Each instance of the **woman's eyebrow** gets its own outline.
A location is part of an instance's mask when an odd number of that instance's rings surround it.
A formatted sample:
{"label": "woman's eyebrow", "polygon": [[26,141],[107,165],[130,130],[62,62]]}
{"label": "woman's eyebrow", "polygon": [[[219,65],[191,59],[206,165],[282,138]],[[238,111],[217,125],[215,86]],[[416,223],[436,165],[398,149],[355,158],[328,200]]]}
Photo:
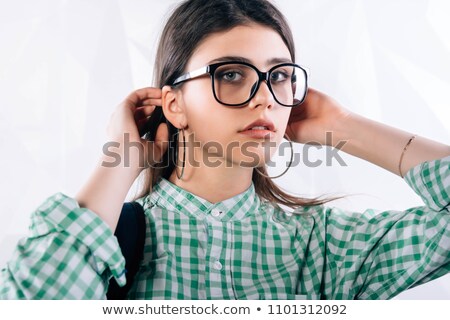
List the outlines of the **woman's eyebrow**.
{"label": "woman's eyebrow", "polygon": [[[252,61],[244,57],[240,56],[223,56],[225,57],[220,57],[212,60],[207,64],[211,64],[220,62],[224,62],[233,61],[242,62],[246,63],[253,64]],[[292,63],[292,60],[288,58],[272,58],[268,60],[267,59],[266,64],[268,66],[277,64],[286,63]]]}
{"label": "woman's eyebrow", "polygon": [[220,62],[224,62],[233,61],[249,63],[251,64],[251,61],[248,59],[241,56],[223,56],[225,57],[221,57],[211,60],[208,64],[216,63]]}
{"label": "woman's eyebrow", "polygon": [[293,63],[291,59],[287,58],[273,58],[266,61],[267,66],[268,65],[274,65],[284,63]]}

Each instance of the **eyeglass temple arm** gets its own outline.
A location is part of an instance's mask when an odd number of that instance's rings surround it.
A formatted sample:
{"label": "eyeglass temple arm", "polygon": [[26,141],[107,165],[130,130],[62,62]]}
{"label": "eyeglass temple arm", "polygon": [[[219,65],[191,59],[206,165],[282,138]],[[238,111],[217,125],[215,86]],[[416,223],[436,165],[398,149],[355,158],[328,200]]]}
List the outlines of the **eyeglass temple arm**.
{"label": "eyeglass temple arm", "polygon": [[174,80],[173,85],[176,85],[183,82],[209,73],[210,67],[211,66],[206,66],[190,72],[188,72]]}

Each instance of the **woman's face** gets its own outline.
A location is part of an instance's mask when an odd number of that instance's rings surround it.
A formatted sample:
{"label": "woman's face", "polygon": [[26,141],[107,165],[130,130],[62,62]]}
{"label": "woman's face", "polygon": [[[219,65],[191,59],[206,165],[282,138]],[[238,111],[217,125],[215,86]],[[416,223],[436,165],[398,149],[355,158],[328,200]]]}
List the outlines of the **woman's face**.
{"label": "woman's face", "polygon": [[[207,75],[184,83],[180,91],[181,102],[184,106],[187,126],[186,133],[194,133],[195,141],[199,141],[202,146],[207,145],[209,149],[204,149],[200,156],[210,155],[209,161],[216,161],[219,157],[224,159],[230,164],[251,167],[260,166],[267,162],[275,152],[284,135],[291,108],[282,106],[277,103],[268,88],[266,82],[262,82],[256,94],[247,104],[240,107],[231,107],[220,104],[214,97],[210,77]],[[231,60],[225,57],[237,57],[245,59],[261,71],[265,72],[281,61],[291,61],[291,56],[287,47],[278,33],[270,28],[257,24],[250,24],[243,26],[237,26],[228,31],[210,35],[197,47],[188,63],[185,71],[189,72],[213,63],[218,59]],[[268,138],[255,138],[240,132],[257,119],[265,119],[271,121],[275,128],[275,132]],[[195,151],[196,156],[200,155]]]}

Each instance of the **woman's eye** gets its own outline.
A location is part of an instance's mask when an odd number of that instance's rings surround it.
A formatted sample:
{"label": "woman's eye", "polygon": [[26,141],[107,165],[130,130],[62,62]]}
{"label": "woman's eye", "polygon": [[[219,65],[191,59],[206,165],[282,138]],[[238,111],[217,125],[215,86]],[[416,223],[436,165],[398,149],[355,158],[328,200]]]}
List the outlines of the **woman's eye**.
{"label": "woman's eye", "polygon": [[225,71],[227,72],[223,72],[219,75],[219,79],[227,81],[238,81],[242,79],[242,75],[238,72],[234,71]]}
{"label": "woman's eye", "polygon": [[276,71],[271,74],[271,82],[280,82],[285,81],[288,77],[289,76],[285,73],[280,71]]}

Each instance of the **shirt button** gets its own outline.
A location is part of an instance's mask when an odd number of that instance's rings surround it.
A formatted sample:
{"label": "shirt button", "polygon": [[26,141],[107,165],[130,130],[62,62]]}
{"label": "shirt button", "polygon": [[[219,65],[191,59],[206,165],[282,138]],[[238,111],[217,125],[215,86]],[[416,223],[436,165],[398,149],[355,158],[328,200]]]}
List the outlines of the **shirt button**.
{"label": "shirt button", "polygon": [[218,261],[215,261],[213,265],[214,269],[219,270],[221,270],[223,266],[222,266],[221,262],[217,260]]}
{"label": "shirt button", "polygon": [[217,209],[213,209],[211,212],[211,214],[213,217],[217,217],[221,215],[223,212],[223,211]]}

